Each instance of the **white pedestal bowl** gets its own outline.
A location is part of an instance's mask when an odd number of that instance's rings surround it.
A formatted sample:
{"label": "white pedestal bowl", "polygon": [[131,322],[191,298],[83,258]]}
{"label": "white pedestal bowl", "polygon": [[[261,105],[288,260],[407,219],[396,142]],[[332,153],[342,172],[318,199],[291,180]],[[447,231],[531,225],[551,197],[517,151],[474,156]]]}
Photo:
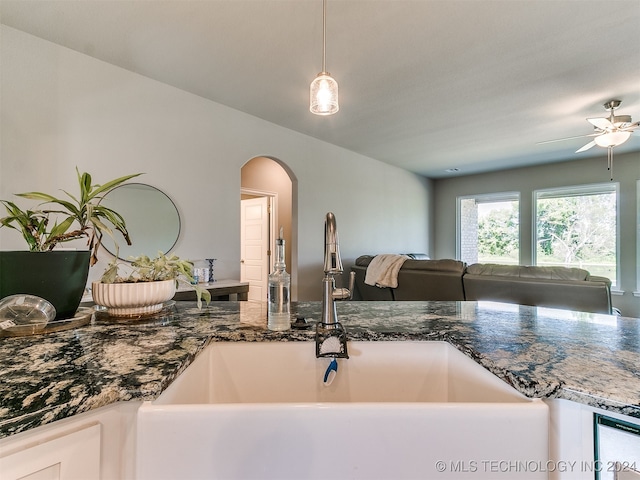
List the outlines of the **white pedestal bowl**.
{"label": "white pedestal bowl", "polygon": [[129,283],[110,283],[92,282],[92,295],[95,303],[107,308],[110,316],[136,316],[156,313],[162,309],[164,303],[175,296],[175,280]]}

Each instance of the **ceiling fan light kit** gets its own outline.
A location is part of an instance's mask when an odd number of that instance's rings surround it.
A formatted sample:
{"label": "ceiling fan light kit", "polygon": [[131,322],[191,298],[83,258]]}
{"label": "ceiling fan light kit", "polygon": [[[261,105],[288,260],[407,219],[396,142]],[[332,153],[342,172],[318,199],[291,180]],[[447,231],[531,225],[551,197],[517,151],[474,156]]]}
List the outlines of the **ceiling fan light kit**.
{"label": "ceiling fan light kit", "polygon": [[607,149],[607,161],[611,179],[613,181],[613,175],[612,171],[613,163],[613,148],[626,142],[631,136],[632,132],[640,127],[640,122],[632,123],[632,119],[630,115],[614,115],[614,111],[620,106],[621,100],[610,100],[603,105],[610,113],[609,117],[586,118],[594,127],[595,133],[590,134],[579,137],[573,137],[557,140],[552,140],[552,142],[584,137],[594,137],[593,140],[578,149],[575,153],[580,153],[590,149],[594,146],[598,146]]}
{"label": "ceiling fan light kit", "polygon": [[621,100],[612,100],[607,102],[602,106],[610,112],[610,117],[589,118],[586,120],[594,126],[595,133],[587,136],[595,136],[594,140],[577,151],[581,152],[595,145],[600,146],[605,148],[614,147],[622,144],[628,140],[631,134],[640,124],[639,122],[633,123],[630,115],[614,115],[614,111],[621,105]]}
{"label": "ceiling fan light kit", "polygon": [[595,127],[596,133],[595,139],[577,152],[586,150],[596,145],[607,149],[607,167],[610,173],[610,180],[613,180],[613,148],[626,142],[630,137],[632,132],[640,126],[640,122],[632,123],[631,116],[627,115],[616,116],[614,112],[621,105],[621,100],[611,100],[603,105],[605,109],[609,110],[610,114],[609,118],[592,118],[586,119]]}
{"label": "ceiling fan light kit", "polygon": [[595,137],[594,141],[598,146],[606,148],[609,147],[614,147],[622,144],[628,140],[631,135],[631,131],[615,131],[608,133]]}
{"label": "ceiling fan light kit", "polygon": [[339,111],[338,94],[338,83],[326,70],[326,0],[323,0],[323,39],[322,62],[322,70],[311,83],[310,88],[310,111],[314,114],[323,116],[335,114]]}

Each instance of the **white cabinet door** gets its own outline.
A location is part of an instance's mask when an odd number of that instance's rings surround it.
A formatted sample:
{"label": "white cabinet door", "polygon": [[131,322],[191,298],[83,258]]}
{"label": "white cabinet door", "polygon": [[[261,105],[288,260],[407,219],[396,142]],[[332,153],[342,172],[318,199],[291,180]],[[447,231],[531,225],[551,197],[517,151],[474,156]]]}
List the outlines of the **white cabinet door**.
{"label": "white cabinet door", "polygon": [[95,422],[59,434],[25,446],[15,451],[7,451],[0,459],[0,479],[8,480],[98,480],[100,476],[101,425]]}

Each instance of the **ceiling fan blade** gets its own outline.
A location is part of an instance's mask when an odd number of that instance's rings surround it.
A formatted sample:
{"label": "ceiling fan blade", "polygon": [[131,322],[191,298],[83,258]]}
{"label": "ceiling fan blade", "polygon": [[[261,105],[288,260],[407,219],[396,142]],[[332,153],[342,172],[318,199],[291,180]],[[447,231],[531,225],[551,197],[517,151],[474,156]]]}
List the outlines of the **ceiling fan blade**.
{"label": "ceiling fan blade", "polygon": [[640,121],[639,121],[618,129],[620,131],[632,131],[640,127]]}
{"label": "ceiling fan blade", "polygon": [[614,126],[608,118],[600,117],[597,118],[587,118],[588,123],[589,122],[597,128],[604,130],[616,128]]}
{"label": "ceiling fan blade", "polygon": [[581,138],[592,137],[600,135],[602,133],[593,133],[595,134],[579,135],[580,136],[566,137],[564,138],[551,140],[539,142],[536,143],[537,145],[557,142],[575,139]]}
{"label": "ceiling fan blade", "polygon": [[579,149],[574,153],[580,153],[589,149],[596,145],[596,141],[592,141],[590,142]]}
{"label": "ceiling fan blade", "polygon": [[617,127],[623,126],[626,124],[630,124],[632,123],[631,116],[629,115],[619,115],[614,117],[614,122],[613,122]]}

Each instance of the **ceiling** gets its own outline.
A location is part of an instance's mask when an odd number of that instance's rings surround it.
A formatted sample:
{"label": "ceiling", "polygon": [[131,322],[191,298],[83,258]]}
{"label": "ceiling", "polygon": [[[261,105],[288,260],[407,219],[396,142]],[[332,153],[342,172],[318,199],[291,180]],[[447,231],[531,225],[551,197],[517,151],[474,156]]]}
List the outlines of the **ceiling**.
{"label": "ceiling", "polygon": [[[340,112],[330,117],[317,117],[308,111],[309,84],[322,67],[322,0],[0,0],[0,20],[4,24],[307,135],[432,178],[455,175],[447,169],[458,169],[459,175],[594,156],[606,157],[606,150],[597,147],[580,154],[573,153],[591,139],[582,138],[538,145],[538,142],[593,133],[587,117],[607,116],[602,104],[611,99],[623,100],[617,114],[627,114],[640,121],[640,0],[592,1],[580,0],[327,0],[327,69],[340,84]],[[640,135],[636,134],[615,152],[640,151]]]}

